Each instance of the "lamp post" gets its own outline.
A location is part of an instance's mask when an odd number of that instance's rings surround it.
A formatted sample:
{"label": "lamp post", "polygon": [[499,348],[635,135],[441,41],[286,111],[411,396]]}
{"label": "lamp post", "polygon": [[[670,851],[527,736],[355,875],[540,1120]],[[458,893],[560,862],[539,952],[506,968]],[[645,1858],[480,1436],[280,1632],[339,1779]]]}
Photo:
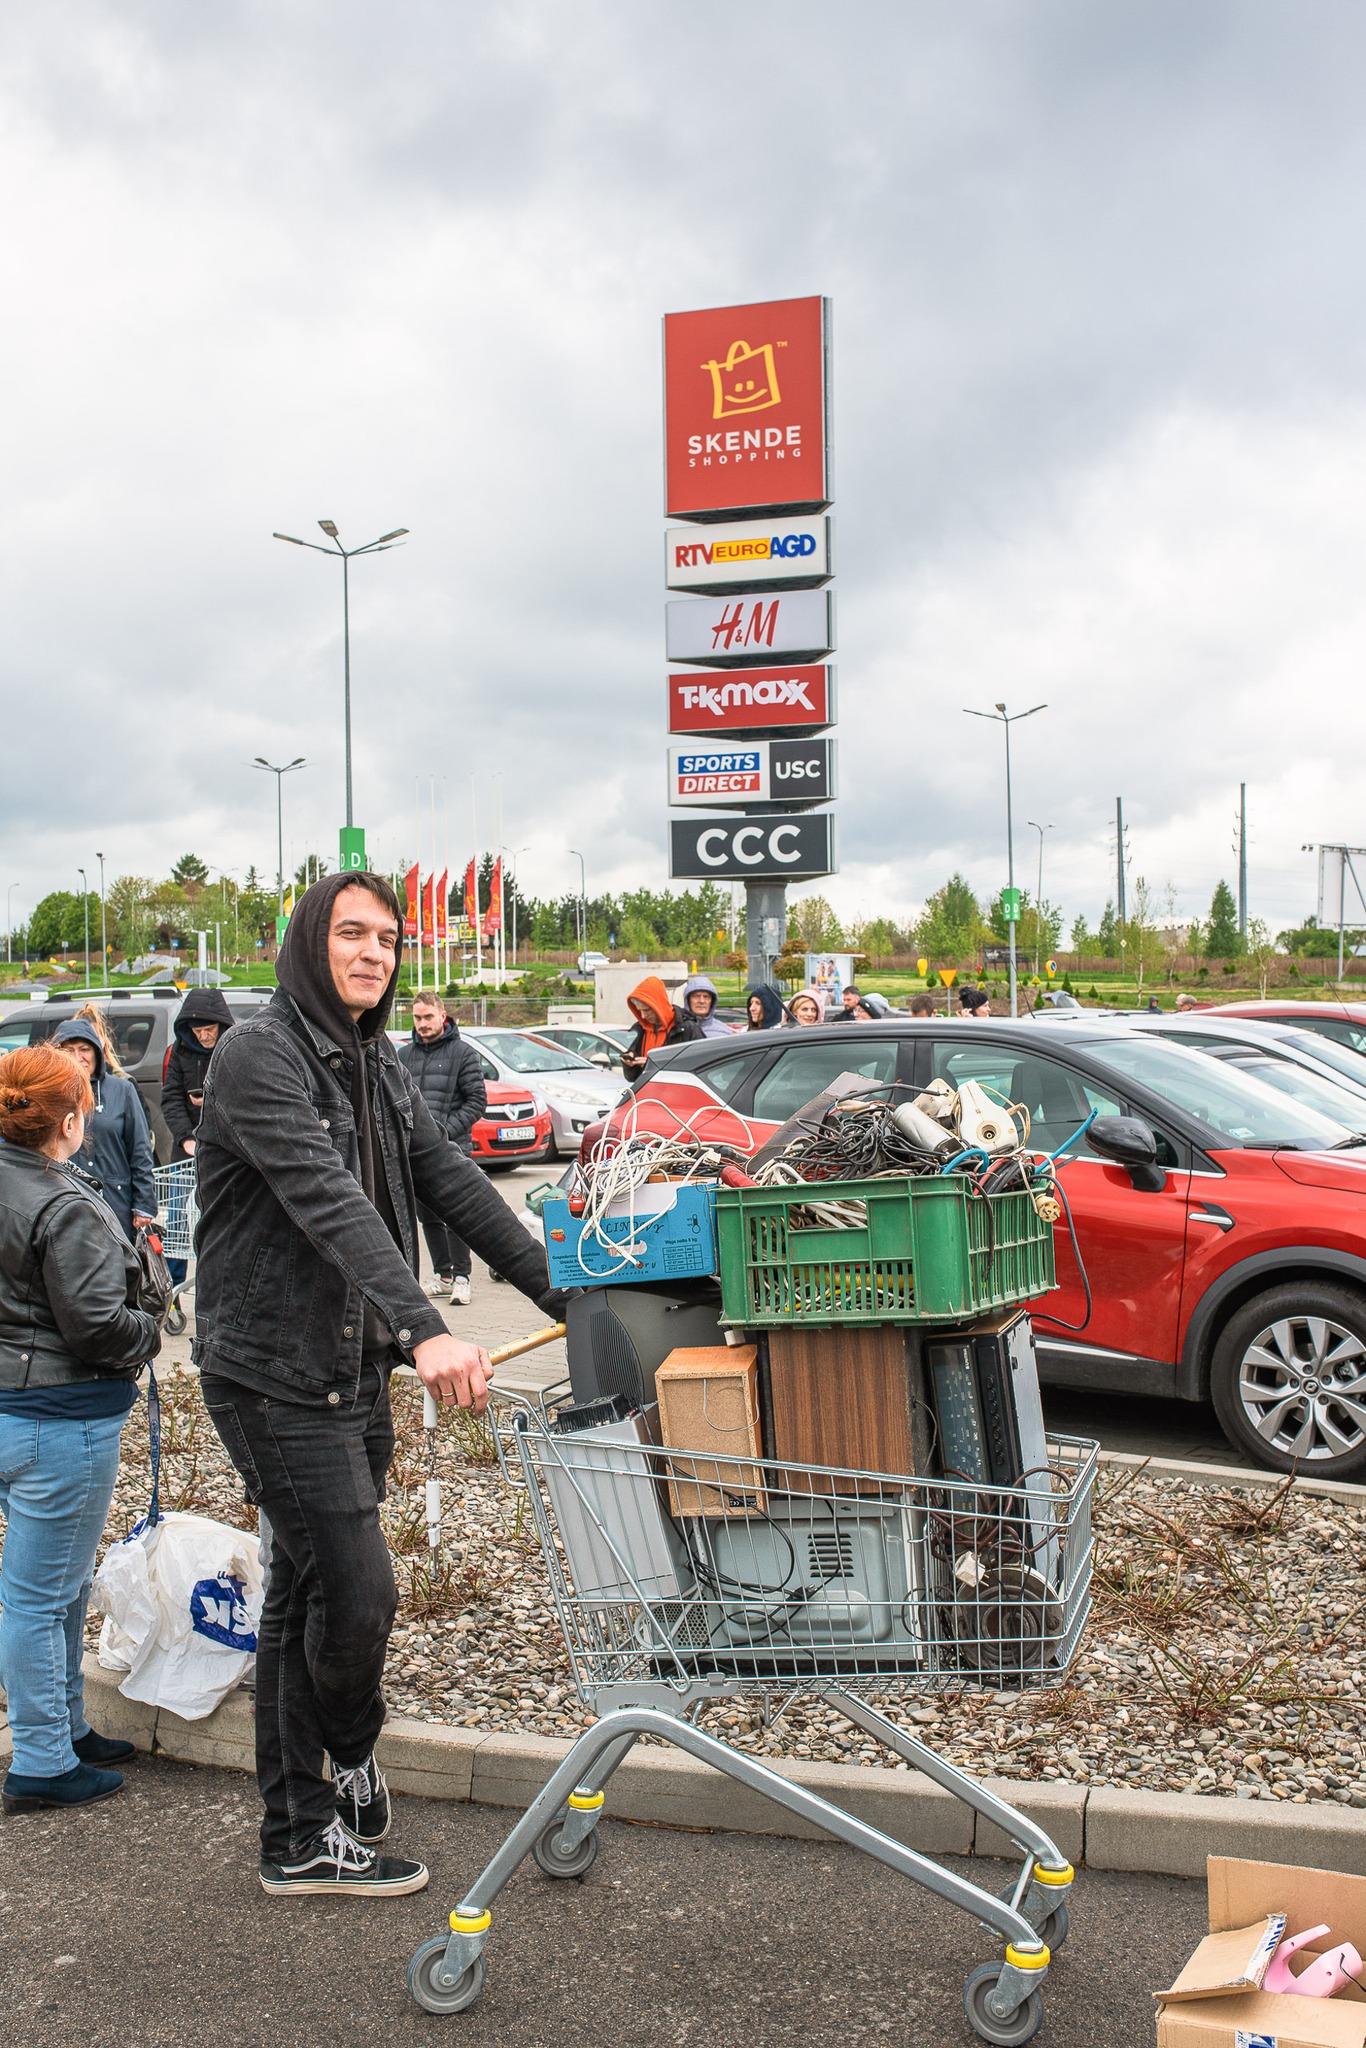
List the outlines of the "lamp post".
{"label": "lamp post", "polygon": [[351,686],[349,643],[349,561],[354,558],[388,550],[408,534],[409,529],[395,529],[359,547],[348,550],[341,545],[335,521],[324,519],[317,522],[331,544],[327,547],[277,532],[272,537],[341,559],[343,571],[344,710],[345,825],[341,836],[339,865],[342,870],[363,868],[366,864],[363,831],[355,829],[353,814]]}
{"label": "lamp post", "polygon": [[7,886],[6,901],[6,935],[7,963],[12,963],[12,935],[11,896],[18,883],[12,883]]}
{"label": "lamp post", "polygon": [[1005,703],[997,703],[992,711],[986,712],[964,707],[966,715],[974,715],[1002,724],[1005,736],[1005,747],[1008,877],[1005,907],[1009,936],[1009,997],[1011,1018],[1017,1017],[1017,931],[1019,900],[1014,886],[1012,789],[1010,735],[1010,726],[1046,708],[1046,704],[1039,704],[1022,713],[1008,714]]}
{"label": "lamp post", "polygon": [[78,867],[77,872],[81,877],[83,886],[82,895],[82,903],[84,922],[84,976],[86,985],[89,986],[89,919],[88,884],[85,868]]}
{"label": "lamp post", "polygon": [[[587,951],[586,938],[586,886],[584,858],[577,850],[570,849],[571,853],[579,861],[581,873],[580,902],[580,953],[585,956]],[[581,966],[580,972],[587,971]]]}
{"label": "lamp post", "polygon": [[521,851],[529,850],[528,846],[518,849],[508,849],[504,846],[500,850],[506,856],[510,854],[512,862],[512,939],[513,961],[515,968],[517,959],[517,910],[518,904],[517,881],[517,860]]}
{"label": "lamp post", "polygon": [[1047,830],[1053,829],[1053,824],[1041,825],[1030,819],[1027,824],[1039,833],[1038,868],[1036,899],[1036,941],[1034,971],[1037,980],[1040,973],[1042,930],[1042,878],[1044,835]]}
{"label": "lamp post", "polygon": [[277,925],[277,949],[283,935],[284,921],[283,858],[282,779],[284,774],[304,767],[306,763],[304,757],[297,757],[289,763],[282,766],[271,764],[263,757],[255,757],[253,765],[260,769],[273,773],[277,779],[277,874],[278,896]]}
{"label": "lamp post", "polygon": [[109,984],[108,954],[104,865],[104,855],[97,850],[96,857],[99,863],[100,878],[101,928],[102,954],[102,976],[103,986],[107,989]]}

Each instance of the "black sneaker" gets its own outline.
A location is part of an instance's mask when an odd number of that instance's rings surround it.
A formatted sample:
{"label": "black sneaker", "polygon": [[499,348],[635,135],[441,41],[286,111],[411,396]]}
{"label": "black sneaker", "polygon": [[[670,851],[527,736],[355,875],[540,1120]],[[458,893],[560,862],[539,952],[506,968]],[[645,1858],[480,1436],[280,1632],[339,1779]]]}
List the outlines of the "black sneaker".
{"label": "black sneaker", "polygon": [[347,1768],[332,1764],[332,1778],[336,1791],[338,1820],[353,1840],[365,1846],[373,1846],[387,1837],[392,1824],[392,1814],[387,1785],[372,1752],[359,1767]]}
{"label": "black sneaker", "polygon": [[429,1872],[421,1863],[378,1855],[352,1839],[338,1821],[332,1824],[301,1857],[278,1863],[262,1859],[258,1872],[263,1890],[274,1895],[324,1895],[337,1893],[377,1896],[398,1896],[417,1892],[428,1886]]}

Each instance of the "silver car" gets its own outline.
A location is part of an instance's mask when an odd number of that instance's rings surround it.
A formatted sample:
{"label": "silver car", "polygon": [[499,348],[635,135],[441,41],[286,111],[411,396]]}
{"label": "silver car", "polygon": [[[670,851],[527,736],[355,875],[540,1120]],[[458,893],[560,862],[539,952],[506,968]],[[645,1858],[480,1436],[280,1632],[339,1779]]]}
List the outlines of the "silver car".
{"label": "silver car", "polygon": [[623,1053],[630,1043],[634,1034],[631,1029],[591,1026],[556,1026],[527,1027],[530,1035],[565,1048],[599,1068],[621,1074]]}
{"label": "silver car", "polygon": [[1131,1028],[1204,1052],[1263,1082],[1359,1134],[1366,1134],[1366,1059],[1343,1048],[1335,1048],[1337,1060],[1323,1058],[1321,1042],[1307,1034],[1256,1019],[1204,1017],[1180,1013],[1129,1020]]}
{"label": "silver car", "polygon": [[600,1119],[627,1091],[622,1080],[562,1046],[551,1044],[538,1034],[526,1031],[480,1027],[462,1027],[462,1035],[479,1049],[498,1070],[500,1079],[531,1084],[549,1105],[552,1120],[551,1153],[578,1154],[585,1130]]}

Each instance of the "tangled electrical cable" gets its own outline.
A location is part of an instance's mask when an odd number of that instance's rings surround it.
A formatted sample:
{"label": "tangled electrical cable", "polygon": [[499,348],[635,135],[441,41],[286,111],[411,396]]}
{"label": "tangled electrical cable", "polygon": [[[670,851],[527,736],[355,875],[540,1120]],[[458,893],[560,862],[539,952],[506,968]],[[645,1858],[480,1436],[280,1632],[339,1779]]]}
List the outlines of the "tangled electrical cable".
{"label": "tangled electrical cable", "polygon": [[[580,1170],[570,1200],[571,1213],[582,1218],[583,1227],[578,1241],[578,1262],[588,1280],[611,1277],[643,1262],[646,1233],[661,1224],[668,1206],[650,1207],[645,1192],[651,1185],[716,1179],[723,1167],[741,1164],[747,1156],[732,1146],[633,1133],[610,1148],[600,1147]],[[605,1267],[585,1255],[592,1247],[607,1260]],[[607,1228],[609,1221],[618,1227],[614,1232]]]}

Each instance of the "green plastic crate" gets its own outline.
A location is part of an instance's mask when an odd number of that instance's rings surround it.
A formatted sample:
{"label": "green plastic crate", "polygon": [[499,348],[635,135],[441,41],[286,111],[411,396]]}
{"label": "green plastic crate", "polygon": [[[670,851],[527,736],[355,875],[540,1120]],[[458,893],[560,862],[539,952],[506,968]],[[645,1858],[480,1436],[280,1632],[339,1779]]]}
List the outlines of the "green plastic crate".
{"label": "green plastic crate", "polygon": [[[743,1327],[957,1321],[1045,1293],[1055,1286],[1053,1227],[1040,1218],[1028,1193],[975,1196],[966,1175],[829,1182],[784,1188],[717,1189],[716,1220],[724,1322]],[[848,1228],[793,1228],[790,1214],[808,1202],[852,1199],[866,1204],[866,1223]]]}

